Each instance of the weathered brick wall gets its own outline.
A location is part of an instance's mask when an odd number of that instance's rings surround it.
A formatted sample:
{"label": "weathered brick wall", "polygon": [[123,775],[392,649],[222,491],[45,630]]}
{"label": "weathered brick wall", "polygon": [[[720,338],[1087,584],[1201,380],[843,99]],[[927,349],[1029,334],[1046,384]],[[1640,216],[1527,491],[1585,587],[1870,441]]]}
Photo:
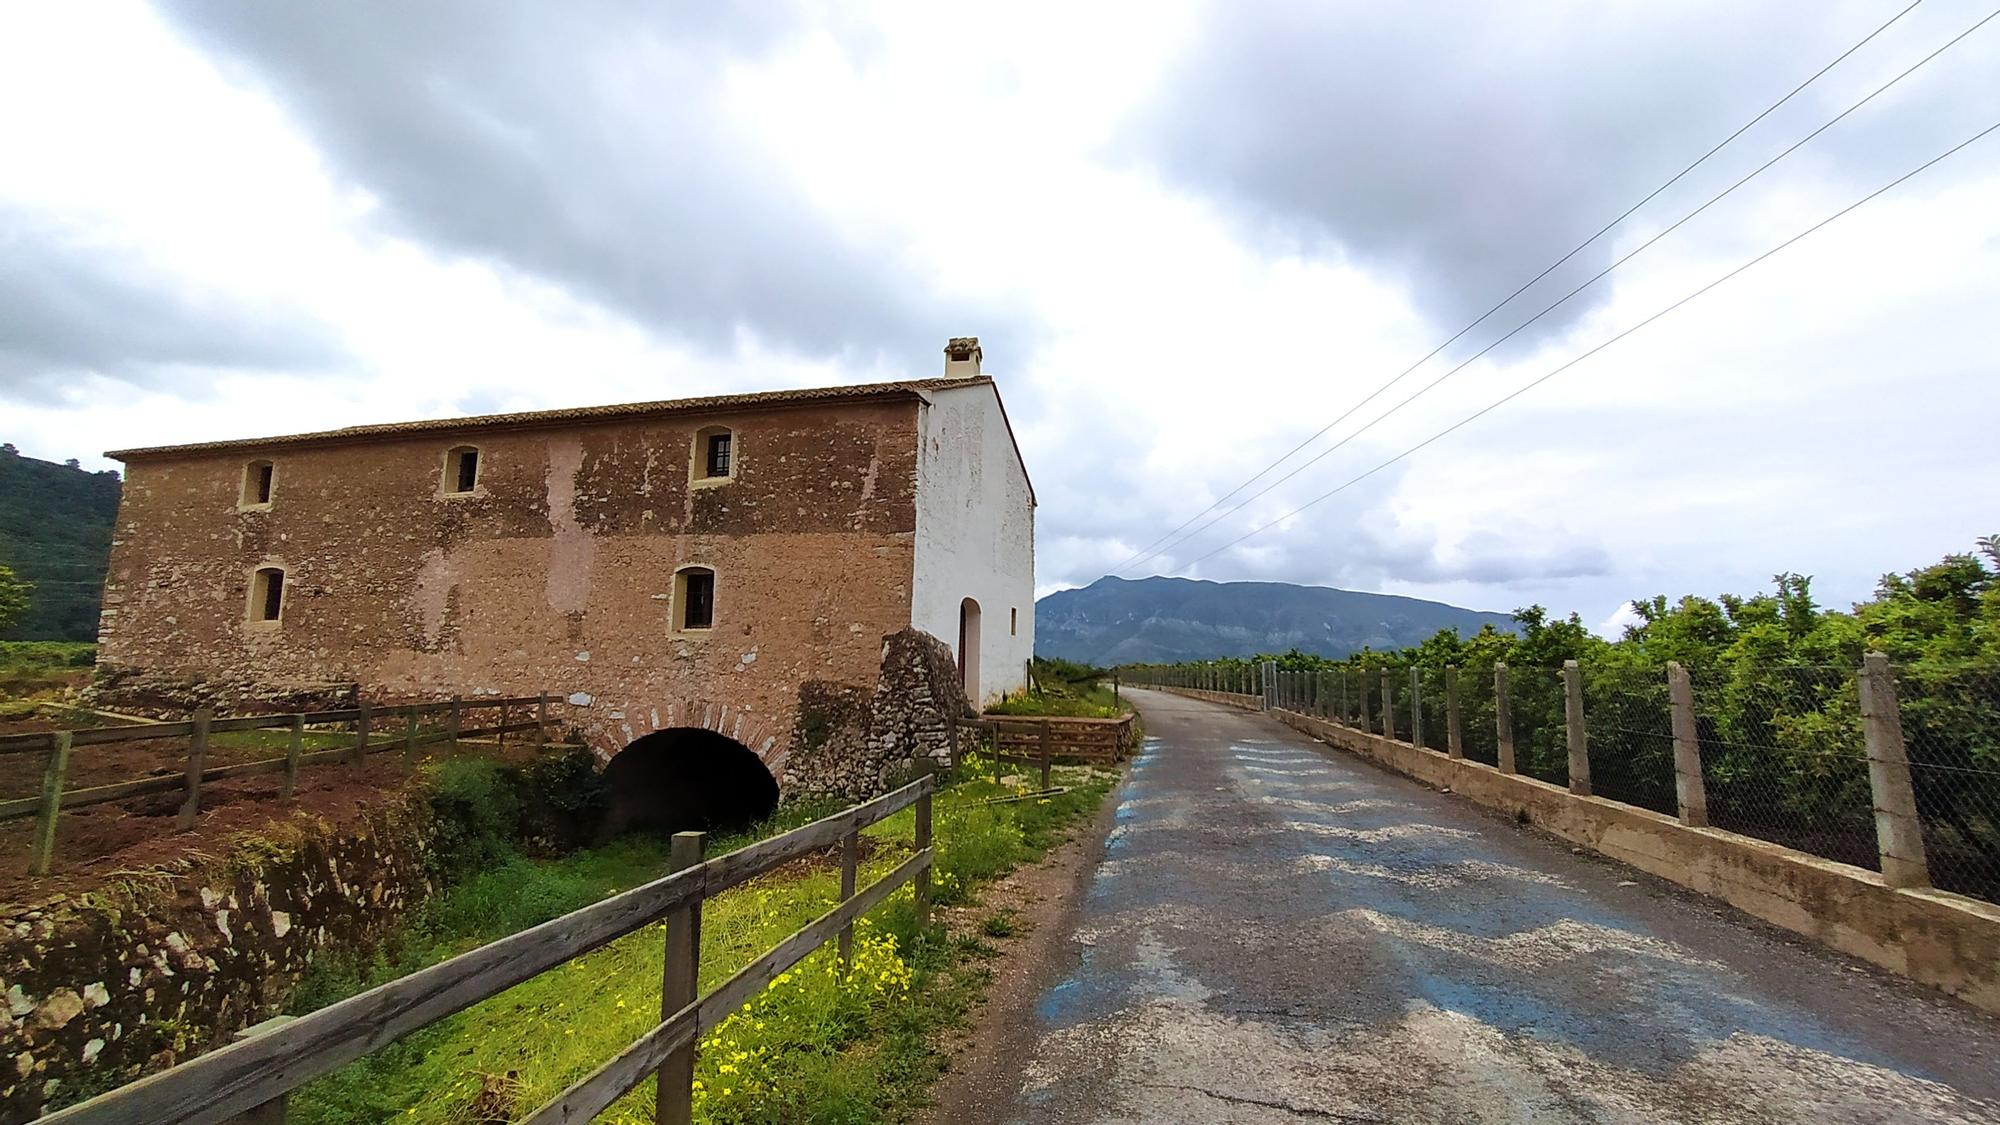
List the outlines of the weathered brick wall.
{"label": "weathered brick wall", "polygon": [[[886,636],[909,627],[916,447],[913,400],[803,406],[519,431],[442,432],[361,442],[136,459],[130,463],[107,590],[100,658],[108,693],[172,694],[174,684],[206,683],[223,699],[333,690],[353,682],[382,697],[555,693],[568,704],[560,714],[603,755],[658,727],[704,725],[737,738],[774,764],[791,742],[802,686],[833,683],[873,697]],[[711,566],[717,574],[715,627],[704,635],[673,632],[668,603],[677,566]],[[736,432],[737,480],[718,487],[691,487],[687,472],[696,429],[725,424]],[[252,573],[262,564],[286,568],[286,605],[277,629],[245,621]],[[481,449],[479,492],[465,497],[438,494],[445,451],[464,443]],[[260,457],[277,465],[270,510],[238,510],[244,464]]]}

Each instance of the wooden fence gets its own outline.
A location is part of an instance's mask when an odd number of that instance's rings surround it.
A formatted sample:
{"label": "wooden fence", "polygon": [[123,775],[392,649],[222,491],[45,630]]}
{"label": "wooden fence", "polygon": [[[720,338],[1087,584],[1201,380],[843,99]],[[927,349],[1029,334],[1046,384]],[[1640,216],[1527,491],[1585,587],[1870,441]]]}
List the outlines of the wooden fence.
{"label": "wooden fence", "polygon": [[[216,718],[209,709],[196,710],[188,721],[115,726],[0,736],[0,756],[42,751],[47,755],[40,795],[0,801],[0,821],[36,817],[30,873],[48,875],[56,853],[58,820],[62,810],[175,791],[184,793],[177,820],[178,829],[193,828],[199,817],[203,784],[235,777],[283,770],[282,798],[292,797],[301,765],[326,761],[362,764],[367,754],[400,749],[410,762],[421,745],[445,741],[455,748],[461,739],[535,731],[538,745],[548,742],[548,697],[450,699],[442,702],[379,708],[364,702],[354,709]],[[74,789],[65,787],[74,748],[125,742],[182,738],[190,742],[184,768],[178,776],[167,774]],[[285,756],[219,766],[205,764],[211,735],[222,732],[290,728],[289,746]],[[303,749],[307,726],[353,725],[353,745],[308,752]],[[466,712],[496,711],[488,725],[463,728]],[[420,732],[421,718],[443,715],[443,729]],[[510,711],[517,707],[533,707],[530,719],[509,722]],[[403,730],[389,734],[379,723],[400,718]]]}
{"label": "wooden fence", "polygon": [[[663,920],[667,926],[661,1021],[620,1053],[525,1119],[535,1125],[588,1121],[655,1073],[659,1076],[656,1120],[681,1125],[691,1119],[694,1050],[698,1039],[827,940],[838,938],[842,958],[850,957],[853,922],[905,883],[913,883],[920,926],[928,923],[933,778],[925,777],[884,796],[715,859],[702,860],[703,833],[676,834],[667,876],[295,1019],[267,1022],[268,1030],[42,1119],[67,1125],[121,1125],[136,1122],[200,1125],[254,1113],[259,1124],[283,1122],[288,1092],[387,1044],[626,935]],[[703,996],[695,996],[703,899],[823,848],[841,846],[841,902]],[[915,854],[868,887],[855,891],[859,830],[915,805]]]}
{"label": "wooden fence", "polygon": [[958,730],[980,733],[990,742],[996,764],[1006,762],[1040,766],[1043,789],[1048,787],[1051,766],[1056,760],[1113,766],[1123,759],[1132,737],[1135,717],[1128,715],[1118,718],[1062,717],[1011,717],[997,716],[960,720]]}

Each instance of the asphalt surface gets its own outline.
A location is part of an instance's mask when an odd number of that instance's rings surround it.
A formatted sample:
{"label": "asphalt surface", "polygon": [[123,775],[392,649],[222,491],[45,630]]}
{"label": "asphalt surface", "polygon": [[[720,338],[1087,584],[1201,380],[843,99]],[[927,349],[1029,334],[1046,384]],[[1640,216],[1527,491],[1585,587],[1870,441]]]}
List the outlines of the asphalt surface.
{"label": "asphalt surface", "polygon": [[1073,932],[1075,967],[1038,998],[1018,1088],[991,1119],[1030,1122],[1697,1122],[2000,1121],[2000,1021],[1749,919],[1723,906],[1520,828],[1463,800],[1382,771],[1260,716],[1160,693],[1136,692],[1148,730]]}

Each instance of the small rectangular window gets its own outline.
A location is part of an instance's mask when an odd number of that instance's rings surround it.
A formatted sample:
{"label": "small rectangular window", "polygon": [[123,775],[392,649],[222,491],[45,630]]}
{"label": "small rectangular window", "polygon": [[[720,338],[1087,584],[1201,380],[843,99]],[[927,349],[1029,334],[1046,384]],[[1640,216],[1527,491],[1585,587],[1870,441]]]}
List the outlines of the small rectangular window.
{"label": "small rectangular window", "polygon": [[725,477],[731,474],[731,434],[727,433],[709,435],[707,446],[707,456],[706,477]]}
{"label": "small rectangular window", "polygon": [[274,476],[274,466],[270,463],[264,463],[258,466],[254,494],[256,503],[267,503],[271,501]]}
{"label": "small rectangular window", "polygon": [[1018,615],[1018,608],[1010,608],[1010,635],[1017,635]]}
{"label": "small rectangular window", "polygon": [[456,492],[469,492],[474,491],[477,479],[478,457],[478,450],[467,449],[461,452],[458,459],[456,483]]}
{"label": "small rectangular window", "polygon": [[683,629],[707,629],[712,627],[714,607],[714,574],[707,571],[691,571],[684,574]]}
{"label": "small rectangular window", "polygon": [[266,622],[278,622],[281,617],[284,595],[284,571],[273,566],[257,569],[253,576],[250,605],[247,614],[252,620]]}

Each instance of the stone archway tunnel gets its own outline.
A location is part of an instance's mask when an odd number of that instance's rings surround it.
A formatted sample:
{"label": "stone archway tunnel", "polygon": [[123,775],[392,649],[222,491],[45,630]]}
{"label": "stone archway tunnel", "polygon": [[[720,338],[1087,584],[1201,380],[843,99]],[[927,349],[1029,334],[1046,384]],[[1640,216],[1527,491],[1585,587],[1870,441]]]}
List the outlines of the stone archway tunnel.
{"label": "stone archway tunnel", "polygon": [[780,786],[757,754],[748,746],[716,731],[695,727],[676,727],[647,734],[629,743],[606,763],[603,774],[611,795],[611,808],[599,832],[600,839],[635,830],[666,832],[722,830],[742,826],[766,817],[776,809]]}

